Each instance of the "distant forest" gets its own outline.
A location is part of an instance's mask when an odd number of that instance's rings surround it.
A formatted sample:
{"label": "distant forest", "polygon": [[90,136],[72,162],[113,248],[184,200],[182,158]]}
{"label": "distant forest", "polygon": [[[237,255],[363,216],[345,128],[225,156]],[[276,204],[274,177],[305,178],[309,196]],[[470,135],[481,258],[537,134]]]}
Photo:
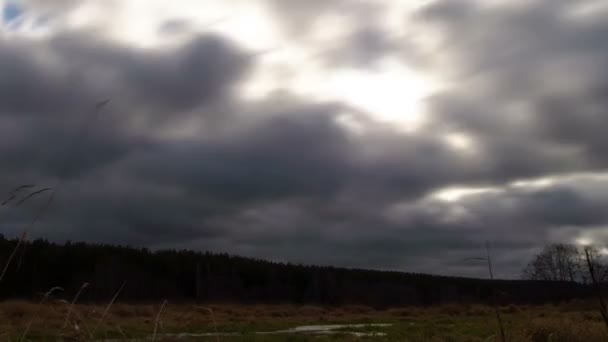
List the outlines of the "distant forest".
{"label": "distant forest", "polygon": [[[492,297],[503,303],[528,304],[567,300],[592,295],[590,286],[571,282],[555,282],[508,280],[491,280],[435,276],[418,274],[277,263],[223,254],[204,253],[185,250],[152,251],[142,248],[68,242],[64,244],[51,243],[45,240],[35,240],[22,246],[0,285],[0,298],[34,298],[54,287],[60,287],[64,290],[56,294],[69,300],[86,282],[90,284],[83,292],[78,301],[90,302],[107,301],[121,289],[117,300],[125,302],[152,302],[166,299],[176,301],[255,303],[283,303],[329,305],[366,305],[379,308],[408,305],[431,305],[455,302],[488,302]],[[0,236],[0,267],[4,265],[18,241]]]}

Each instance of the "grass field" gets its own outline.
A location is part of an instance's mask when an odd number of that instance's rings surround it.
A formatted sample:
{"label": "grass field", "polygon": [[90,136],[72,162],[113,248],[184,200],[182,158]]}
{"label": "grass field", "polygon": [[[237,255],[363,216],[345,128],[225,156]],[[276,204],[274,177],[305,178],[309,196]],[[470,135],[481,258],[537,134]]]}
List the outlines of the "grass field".
{"label": "grass field", "polygon": [[[43,304],[21,301],[0,302],[0,341],[19,341],[23,336],[27,340],[58,341],[119,340],[196,341],[297,341],[320,340],[343,341],[365,340],[390,341],[499,341],[493,309],[478,305],[448,305],[430,308],[418,308],[410,307],[379,310],[363,307],[326,308],[309,306],[275,305],[216,305],[204,306],[167,303],[159,316],[160,305],[134,305],[115,303],[101,322],[105,306],[80,304],[73,307],[67,320],[69,303],[56,301]],[[607,330],[593,302],[572,302],[567,304],[538,306],[509,306],[500,308],[509,341],[608,341]],[[303,326],[320,324],[364,324],[364,326],[336,328],[331,334],[321,335],[298,333],[257,334],[256,332],[271,332]],[[186,333],[214,333],[218,331],[220,336],[179,337],[169,334]],[[392,324],[385,326],[371,326],[372,323]],[[157,332],[154,336],[155,325]]]}

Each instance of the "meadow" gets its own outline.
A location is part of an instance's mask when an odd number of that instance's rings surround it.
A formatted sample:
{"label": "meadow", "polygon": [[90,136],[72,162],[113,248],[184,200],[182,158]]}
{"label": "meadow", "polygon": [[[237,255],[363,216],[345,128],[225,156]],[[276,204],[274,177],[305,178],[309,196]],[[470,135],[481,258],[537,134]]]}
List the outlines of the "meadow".
{"label": "meadow", "polygon": [[[74,341],[147,341],[307,341],[311,340],[354,341],[500,341],[493,308],[481,305],[453,304],[426,308],[416,307],[403,307],[378,310],[363,306],[329,307],[285,305],[242,305],[220,304],[206,306],[189,304],[137,304],[115,303],[111,305],[76,304],[72,306],[67,302],[59,300],[49,300],[43,303],[13,300],[0,303],[0,341],[55,341],[59,340]],[[500,308],[508,341],[555,342],[608,341],[608,332],[594,301],[577,300],[557,305],[523,306],[504,306]],[[335,328],[330,331],[307,331],[308,328],[292,330],[298,326],[325,325],[332,324],[361,324],[355,327],[349,326]]]}

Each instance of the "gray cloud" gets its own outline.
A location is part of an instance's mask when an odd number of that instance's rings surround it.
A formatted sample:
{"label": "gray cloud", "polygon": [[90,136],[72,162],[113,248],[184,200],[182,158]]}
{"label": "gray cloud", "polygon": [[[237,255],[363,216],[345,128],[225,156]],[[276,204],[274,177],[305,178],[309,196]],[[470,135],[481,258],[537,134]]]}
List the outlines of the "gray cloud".
{"label": "gray cloud", "polygon": [[391,54],[399,49],[398,43],[393,41],[393,37],[390,37],[390,33],[385,31],[381,28],[368,25],[357,29],[340,44],[334,49],[329,50],[324,58],[328,60],[330,66],[349,66],[357,68],[365,68],[374,67],[377,62],[383,57]]}
{"label": "gray cloud", "polygon": [[154,182],[173,182],[178,178],[190,192],[204,193],[215,198],[236,201],[248,199],[279,198],[287,196],[321,196],[334,193],[354,166],[350,165],[352,149],[343,132],[331,119],[332,111],[338,109],[333,106],[309,106],[290,110],[286,113],[278,113],[244,128],[237,133],[206,137],[192,142],[164,143],[142,154],[140,159],[134,161],[133,171]]}
{"label": "gray cloud", "polygon": [[[439,2],[420,10],[412,31],[439,30],[442,40],[429,64],[455,84],[428,99],[427,123],[418,131],[406,133],[362,117],[344,103],[318,102],[288,94],[273,94],[262,100],[244,100],[237,89],[257,60],[221,36],[195,36],[178,46],[160,49],[133,48],[100,38],[93,32],[64,32],[45,40],[0,39],[0,190],[22,183],[51,184],[59,178],[63,181],[55,206],[34,234],[59,240],[69,239],[167,247],[202,248],[271,259],[461,275],[484,275],[483,265],[467,264],[461,260],[483,253],[484,241],[492,241],[499,275],[515,277],[528,257],[546,242],[574,239],[585,233],[595,234],[608,220],[601,207],[608,197],[607,179],[576,175],[582,172],[601,174],[606,166],[604,128],[606,49],[603,39],[606,21],[571,19],[572,5],[542,1],[514,6],[485,6],[472,2]],[[327,67],[345,63],[355,67],[367,67],[383,56],[399,56],[409,43],[392,40],[373,16],[351,40],[340,44]],[[280,2],[270,4],[291,34],[303,34],[316,17],[328,11],[356,11],[349,2]],[[4,208],[0,232],[14,235],[36,208],[36,200],[22,208]],[[483,186],[495,189],[447,202],[435,199],[429,194],[448,186]],[[78,144],[70,143],[96,102],[106,98],[112,99]],[[464,152],[449,146],[444,139],[453,132],[468,135],[474,143],[473,150]],[[516,180],[553,176],[554,182],[543,187],[513,186]],[[339,122],[344,114],[363,124],[365,132],[355,134]],[[74,151],[65,164],[66,152]]]}
{"label": "gray cloud", "polygon": [[[182,120],[193,115],[210,118],[223,113],[199,112],[192,114],[191,110],[201,105],[210,105],[230,96],[231,86],[242,76],[247,64],[246,56],[216,36],[195,37],[188,44],[173,51],[161,53],[147,53],[100,40],[86,34],[67,34],[52,39],[46,44],[18,44],[1,40],[0,67],[4,72],[0,85],[0,116],[10,128],[2,138],[6,143],[1,157],[8,168],[28,170],[33,169],[52,174],[63,164],[75,136],[87,134],[78,162],[67,166],[96,168],[122,156],[139,144],[146,144],[150,137],[143,136],[135,137],[129,126],[132,122],[153,123]],[[114,101],[95,122],[91,122],[95,103],[110,97]],[[95,129],[89,134],[92,125]]]}
{"label": "gray cloud", "polygon": [[[540,1],[523,6],[503,7],[481,6],[471,2],[442,2],[424,10],[422,17],[444,30],[444,55],[451,61],[450,65],[462,87],[438,95],[431,101],[436,121],[449,131],[463,131],[478,139],[489,155],[496,156],[499,168],[516,177],[537,176],[544,174],[605,168],[606,164],[601,153],[604,142],[600,132],[604,123],[600,113],[605,101],[606,46],[598,39],[608,28],[603,21],[591,18],[575,20],[572,16],[572,6],[565,3],[550,4]],[[477,20],[470,20],[474,15]]]}
{"label": "gray cloud", "polygon": [[97,83],[107,80],[114,93],[122,98],[131,97],[130,101],[137,102],[147,110],[153,109],[161,113],[179,113],[193,109],[200,105],[209,103],[225,95],[229,97],[230,86],[242,77],[248,66],[248,57],[227,41],[219,37],[208,35],[193,38],[186,44],[172,51],[143,51],[119,45],[104,44],[86,36],[68,34],[51,40],[51,48],[73,64],[87,70],[88,77],[99,76],[89,81]]}
{"label": "gray cloud", "polygon": [[265,0],[266,5],[284,27],[289,34],[299,36],[307,34],[316,20],[323,15],[343,9],[348,6],[348,2],[341,0],[331,0],[327,1],[321,0],[313,0],[305,3],[295,0]]}

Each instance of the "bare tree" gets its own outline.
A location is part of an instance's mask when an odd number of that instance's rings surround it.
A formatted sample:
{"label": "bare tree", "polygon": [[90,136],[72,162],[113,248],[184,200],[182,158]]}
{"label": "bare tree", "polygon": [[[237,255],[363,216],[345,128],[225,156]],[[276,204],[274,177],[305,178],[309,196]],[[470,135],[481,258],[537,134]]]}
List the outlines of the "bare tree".
{"label": "bare tree", "polygon": [[595,281],[600,283],[608,281],[608,264],[606,264],[605,256],[602,255],[599,248],[592,246],[586,246],[581,253],[585,257],[586,265],[583,274],[583,283],[590,283],[594,280],[591,278],[595,277]]}
{"label": "bare tree", "polygon": [[[586,262],[586,257],[584,249],[571,244],[550,244],[545,247],[526,267],[523,272],[524,278],[534,280],[559,281],[566,281],[586,283],[590,283],[591,280]],[[605,264],[601,262],[601,254],[597,248],[588,246],[585,249],[589,251],[590,257],[596,271],[596,277],[601,281],[608,280],[608,269]]]}

